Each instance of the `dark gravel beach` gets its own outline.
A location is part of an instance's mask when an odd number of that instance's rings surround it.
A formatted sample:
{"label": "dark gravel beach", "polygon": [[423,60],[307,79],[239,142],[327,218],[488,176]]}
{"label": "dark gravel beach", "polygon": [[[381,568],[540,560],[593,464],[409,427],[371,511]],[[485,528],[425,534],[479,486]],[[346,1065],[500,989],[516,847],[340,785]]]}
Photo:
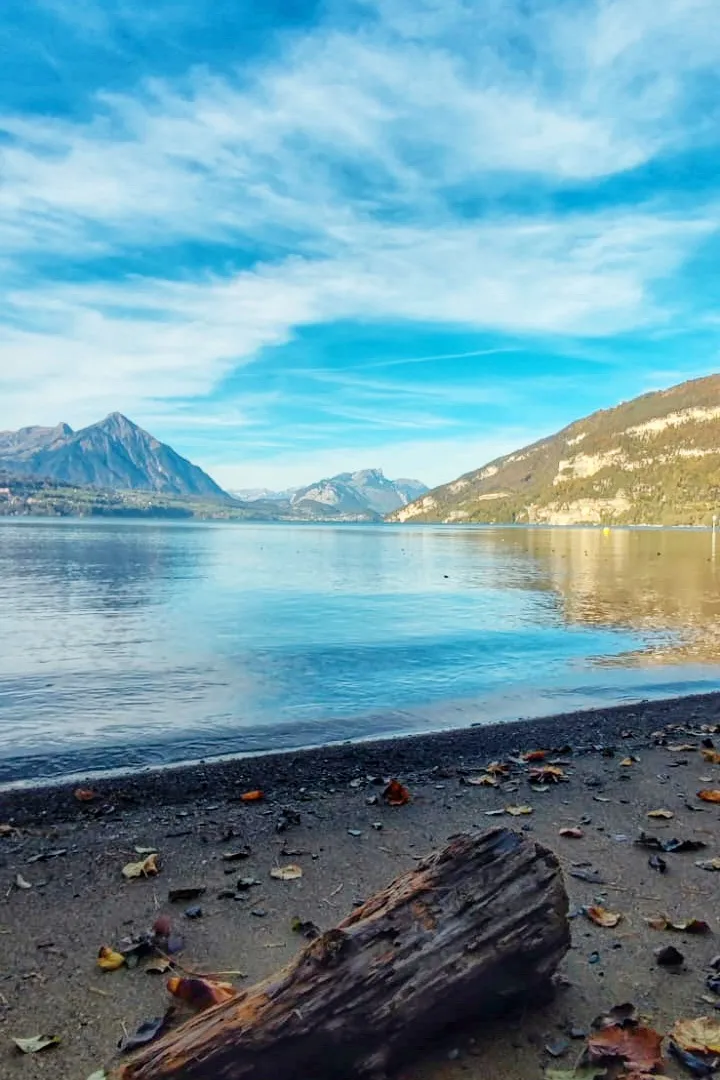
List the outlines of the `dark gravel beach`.
{"label": "dark gravel beach", "polygon": [[[0,1077],[85,1077],[113,1058],[119,1037],[166,1008],[165,978],[140,968],[103,973],[96,964],[98,948],[147,929],[160,914],[169,914],[186,943],[178,961],[186,969],[204,973],[237,972],[228,979],[244,986],[283,965],[303,942],[291,928],[294,916],[328,929],[354,906],[456,833],[504,823],[542,841],[559,855],[571,901],[573,946],[561,969],[568,982],[549,1003],[526,1002],[522,1015],[490,1024],[478,1023],[422,1050],[403,1075],[418,1080],[460,1079],[541,1080],[547,1067],[572,1069],[593,1017],[617,1003],[632,1000],[663,1034],[679,1019],[713,1014],[715,1002],[704,981],[718,948],[717,876],[695,864],[720,855],[720,811],[697,797],[698,789],[720,787],[720,768],[708,759],[703,739],[720,747],[719,694],[425,736],[215,763],[2,794],[0,805]],[[504,761],[541,747],[563,762],[561,781],[535,791],[519,758],[496,787],[468,785],[492,761]],[[648,864],[652,852],[635,845],[642,829],[661,839],[692,838],[706,845],[701,852],[667,853],[665,874]],[[711,933],[700,935],[652,930],[644,920],[659,915],[706,920]],[[120,871],[139,857],[137,847],[159,851],[160,874],[128,882]],[[395,808],[382,804],[380,780],[399,777],[412,790],[411,804]],[[61,1045],[29,1056],[17,1052],[11,1038],[57,1033]],[[168,890],[189,885],[203,888],[198,919],[185,916],[188,903],[169,903]],[[613,928],[594,926],[581,909],[599,900],[623,919]],[[672,969],[658,965],[654,950],[669,943],[683,952],[684,964]],[[274,880],[269,870],[289,862],[302,866],[301,879]],[[524,816],[486,816],[517,802],[531,807]],[[573,877],[573,865],[583,863],[598,871],[596,882]],[[244,803],[239,796],[255,788],[265,792],[262,801]],[[258,882],[231,898],[239,876]],[[580,838],[559,837],[560,828],[580,828]],[[247,857],[235,863],[223,857],[246,847]],[[77,787],[92,789],[90,802],[75,798]],[[667,819],[647,819],[649,811],[668,809]],[[666,1074],[683,1075],[672,1062]]]}

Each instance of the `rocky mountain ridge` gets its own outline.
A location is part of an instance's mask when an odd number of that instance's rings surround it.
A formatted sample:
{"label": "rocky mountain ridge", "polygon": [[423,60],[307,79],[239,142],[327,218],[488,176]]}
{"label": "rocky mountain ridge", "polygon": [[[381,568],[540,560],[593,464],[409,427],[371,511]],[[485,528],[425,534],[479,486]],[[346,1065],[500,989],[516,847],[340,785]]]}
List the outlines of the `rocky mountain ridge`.
{"label": "rocky mountain ridge", "polygon": [[710,524],[713,513],[720,513],[720,375],[716,374],[639,397],[575,421],[558,433],[491,462],[433,490],[388,517],[390,521],[554,524],[622,524],[675,525]]}
{"label": "rocky mountain ridge", "polygon": [[124,491],[144,491],[184,496],[201,496],[228,499],[226,494],[204,471],[116,411],[98,422],[75,432],[65,423],[52,428],[35,426],[0,433],[0,468],[17,477],[35,477],[75,486]]}
{"label": "rocky mountain ridge", "polygon": [[381,518],[407,504],[429,490],[422,482],[410,479],[389,480],[380,468],[375,468],[337,474],[308,485],[281,492],[275,492],[264,489],[249,489],[232,492],[237,498],[252,503],[269,502],[286,507],[289,512],[318,519],[353,518],[366,519]]}

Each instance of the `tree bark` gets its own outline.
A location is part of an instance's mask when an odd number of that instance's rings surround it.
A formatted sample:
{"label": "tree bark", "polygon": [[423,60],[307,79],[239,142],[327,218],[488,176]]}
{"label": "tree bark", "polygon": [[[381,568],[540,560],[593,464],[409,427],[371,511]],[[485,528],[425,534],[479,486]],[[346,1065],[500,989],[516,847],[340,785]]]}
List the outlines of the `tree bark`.
{"label": "tree bark", "polygon": [[551,852],[520,834],[502,827],[458,837],[366,902],[338,925],[305,947],[284,969],[229,1001],[210,1008],[148,1047],[112,1075],[113,1080],[300,1080],[380,1076],[418,1054],[424,1044],[443,1029],[467,1019],[498,1015],[521,997],[532,1003],[549,994],[550,977],[569,946],[568,902],[557,859]]}

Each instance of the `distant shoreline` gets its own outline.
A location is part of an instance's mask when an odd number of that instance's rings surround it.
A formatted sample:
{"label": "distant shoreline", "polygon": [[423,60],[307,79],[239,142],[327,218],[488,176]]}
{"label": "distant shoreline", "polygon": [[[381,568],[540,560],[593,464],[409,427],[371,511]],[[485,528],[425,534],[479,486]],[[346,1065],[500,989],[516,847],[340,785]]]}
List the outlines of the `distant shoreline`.
{"label": "distant shoreline", "polygon": [[[395,775],[412,780],[431,777],[434,769],[475,765],[522,749],[572,747],[576,752],[601,746],[622,745],[624,739],[631,739],[634,745],[646,743],[653,732],[667,725],[720,725],[720,692],[557,714],[540,718],[474,726],[449,731],[205,761],[118,774],[84,783],[78,780],[0,791],[0,819],[20,824],[87,817],[88,811],[107,803],[121,810],[136,805],[146,807],[184,804],[209,795],[228,798],[237,797],[245,790],[258,788],[272,793],[275,799],[295,796],[300,788],[339,787],[358,777]],[[91,787],[98,795],[92,803],[78,803],[72,795],[76,787]]]}

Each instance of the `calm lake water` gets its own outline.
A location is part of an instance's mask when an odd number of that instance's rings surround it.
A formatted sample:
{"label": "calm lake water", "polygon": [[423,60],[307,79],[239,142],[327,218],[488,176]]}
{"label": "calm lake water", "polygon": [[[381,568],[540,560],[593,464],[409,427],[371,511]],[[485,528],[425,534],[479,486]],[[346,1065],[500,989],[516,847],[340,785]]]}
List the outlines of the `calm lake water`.
{"label": "calm lake water", "polygon": [[146,765],[222,754],[304,746],[343,739],[432,730],[632,700],[720,689],[720,576],[708,533],[571,529],[286,526],[28,520],[0,522],[0,781],[64,775],[76,771]]}

